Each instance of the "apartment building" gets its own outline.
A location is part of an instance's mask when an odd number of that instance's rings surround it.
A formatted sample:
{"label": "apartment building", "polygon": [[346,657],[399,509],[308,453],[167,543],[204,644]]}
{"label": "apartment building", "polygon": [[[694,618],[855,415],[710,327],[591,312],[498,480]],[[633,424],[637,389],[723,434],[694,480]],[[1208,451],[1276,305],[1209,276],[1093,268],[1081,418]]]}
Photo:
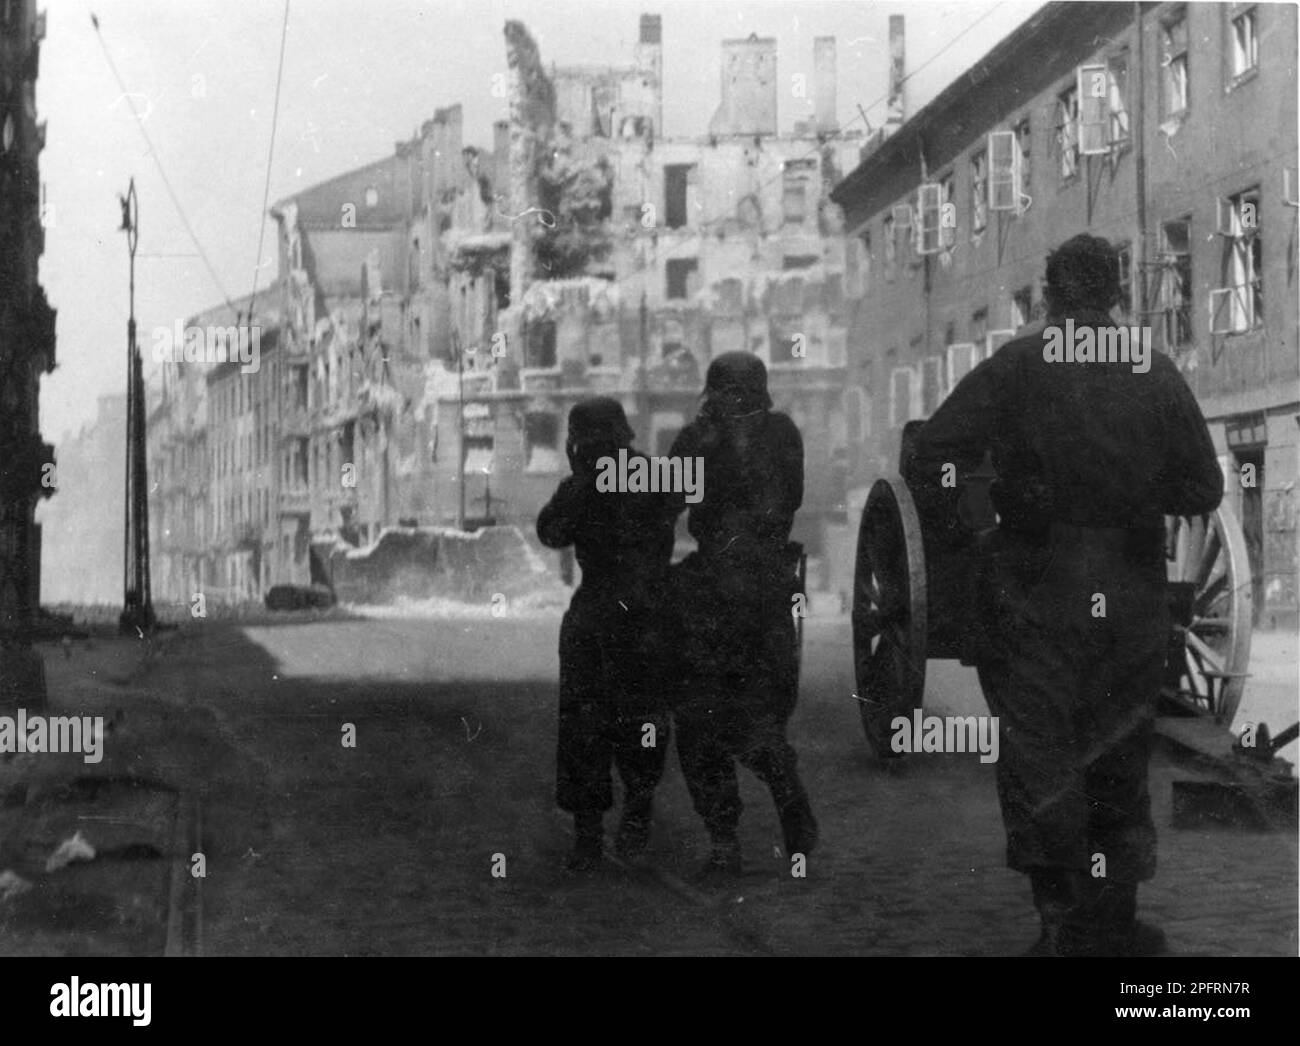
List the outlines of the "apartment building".
{"label": "apartment building", "polygon": [[45,141],[45,123],[38,122],[35,99],[41,41],[45,34],[46,16],[36,12],[34,0],[13,0],[0,5],[0,649],[0,700],[25,693],[34,701],[39,695],[39,660],[29,650],[28,635],[40,602],[41,540],[34,513],[38,500],[55,492],[54,451],[41,437],[38,406],[40,377],[55,366],[55,315],[39,282],[39,260],[44,249],[43,192],[39,176],[39,156]]}
{"label": "apartment building", "polygon": [[[1175,360],[1203,407],[1244,529],[1262,617],[1276,624],[1296,617],[1296,447],[1300,414],[1300,347],[1297,336],[1296,116],[1297,30],[1295,7],[1271,4],[1052,4],[1044,6],[873,151],[832,193],[844,209],[847,235],[860,254],[865,292],[853,310],[845,406],[850,434],[851,514],[855,519],[872,479],[896,469],[900,430],[907,421],[928,416],[971,368],[1042,314],[1041,283],[1047,252],[1074,234],[1087,231],[1117,245],[1126,322],[1151,327],[1155,347]],[[1243,464],[1254,465],[1255,485],[1240,482]]]}

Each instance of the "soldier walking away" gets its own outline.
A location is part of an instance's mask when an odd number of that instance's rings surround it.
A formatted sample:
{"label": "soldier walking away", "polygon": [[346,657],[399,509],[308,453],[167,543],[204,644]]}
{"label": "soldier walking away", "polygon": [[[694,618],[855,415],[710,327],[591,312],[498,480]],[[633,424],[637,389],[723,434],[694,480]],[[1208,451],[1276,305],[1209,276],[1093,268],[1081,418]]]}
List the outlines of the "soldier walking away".
{"label": "soldier walking away", "polygon": [[597,490],[599,459],[626,451],[631,458],[645,457],[631,448],[633,435],[619,402],[598,396],[578,403],[570,411],[567,448],[572,475],[564,479],[537,519],[537,536],[549,548],[574,546],[582,580],[562,621],[559,646],[560,671],[557,761],[557,804],[575,817],[575,844],[567,864],[572,871],[592,871],[603,858],[603,814],[612,807],[611,763],[616,766],[624,786],[623,812],[615,843],[619,855],[631,859],[643,852],[650,831],[653,793],[662,775],[670,725],[655,671],[661,660],[657,640],[673,544],[674,509],[666,495]]}
{"label": "soldier walking away", "polygon": [[981,595],[989,632],[978,676],[990,710],[1001,719],[1001,754],[995,771],[1011,867],[1029,876],[1043,931],[1029,955],[1138,955],[1164,952],[1163,933],[1136,919],[1138,885],[1156,873],[1156,838],[1148,791],[1148,762],[1170,624],[1166,598],[1163,516],[1209,513],[1222,498],[1223,481],[1203,415],[1172,361],[1153,351],[1145,373],[1128,362],[1048,361],[1044,340],[1072,318],[1075,331],[1113,326],[1109,310],[1120,299],[1116,252],[1102,239],[1080,234],[1066,242],[1046,260],[1047,329],[1011,341],[967,375],[919,432],[905,476],[926,512],[955,513],[954,492],[940,485],[945,464],[965,475],[991,451],[997,478],[991,492],[999,522],[985,549]]}
{"label": "soldier walking away", "polygon": [[[796,768],[796,754],[786,737],[786,726],[796,704],[798,676],[792,603],[798,548],[789,543],[790,530],[803,493],[803,448],[799,431],[787,415],[772,412],[764,364],[752,354],[737,352],[718,356],[708,368],[703,402],[696,419],[681,432],[670,451],[672,457],[703,459],[703,499],[689,507],[688,528],[699,548],[674,568],[674,602],[679,615],[682,668],[674,709],[679,757],[695,808],[705,822],[713,846],[701,879],[726,879],[741,871],[737,828],[742,808],[734,760],[751,769],[770,789],[780,819],[787,853],[809,854],[817,842],[817,825]],[[677,510],[688,506],[679,495]]]}

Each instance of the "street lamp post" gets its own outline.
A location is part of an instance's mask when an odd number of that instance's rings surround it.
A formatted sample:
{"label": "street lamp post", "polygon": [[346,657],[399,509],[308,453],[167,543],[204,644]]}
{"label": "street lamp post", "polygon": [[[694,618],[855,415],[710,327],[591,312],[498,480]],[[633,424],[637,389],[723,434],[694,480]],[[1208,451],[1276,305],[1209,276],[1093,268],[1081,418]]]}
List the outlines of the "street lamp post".
{"label": "street lamp post", "polygon": [[127,396],[125,465],[124,607],[118,620],[121,633],[143,635],[152,630],[155,624],[150,588],[145,419],[146,410],[142,360],[136,342],[136,322],[134,314],[134,269],[138,236],[138,200],[132,177],[126,196],[119,196],[122,212],[121,230],[127,233],[130,262],[127,355]]}

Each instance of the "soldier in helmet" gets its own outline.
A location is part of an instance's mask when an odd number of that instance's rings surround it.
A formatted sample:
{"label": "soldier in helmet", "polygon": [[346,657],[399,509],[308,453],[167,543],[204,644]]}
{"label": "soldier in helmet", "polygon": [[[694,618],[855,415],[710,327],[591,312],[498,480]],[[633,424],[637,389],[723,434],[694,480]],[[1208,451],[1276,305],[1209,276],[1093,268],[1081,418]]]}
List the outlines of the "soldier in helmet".
{"label": "soldier in helmet", "polygon": [[940,482],[945,465],[969,473],[990,450],[998,478],[991,493],[999,521],[986,554],[983,611],[990,628],[978,675],[990,709],[1000,720],[1001,755],[995,769],[1011,867],[1028,875],[1043,929],[1031,955],[1135,955],[1161,952],[1164,936],[1136,919],[1138,884],[1154,876],[1156,851],[1147,780],[1153,721],[1170,628],[1163,549],[1163,516],[1209,513],[1220,503],[1224,484],[1202,413],[1171,359],[1147,348],[1140,365],[1071,351],[1068,363],[1056,350],[1063,329],[1096,337],[1102,329],[1115,330],[1109,311],[1119,300],[1118,262],[1112,246],[1098,238],[1080,234],[1048,256],[1046,276],[1047,327],[1009,341],[962,380],[919,432],[905,474],[925,516],[956,512],[955,497]]}
{"label": "soldier in helmet", "polygon": [[545,546],[557,549],[574,548],[582,580],[562,621],[559,647],[560,681],[557,763],[557,804],[575,817],[575,844],[567,865],[574,871],[593,871],[603,857],[603,814],[612,807],[611,765],[616,766],[624,786],[624,804],[615,846],[620,855],[631,859],[643,851],[649,836],[654,788],[661,779],[670,726],[656,674],[664,590],[673,544],[674,507],[664,494],[598,489],[597,478],[603,458],[617,459],[621,449],[636,459],[644,456],[631,448],[633,436],[620,403],[604,396],[576,403],[569,415],[567,452],[572,471],[537,517],[537,534]]}
{"label": "soldier in helmet", "polygon": [[800,433],[788,416],[773,411],[763,362],[748,352],[723,353],[710,364],[699,416],[680,433],[671,450],[672,457],[703,459],[704,479],[701,501],[689,506],[678,497],[677,509],[689,508],[688,528],[699,548],[675,569],[675,605],[681,618],[682,670],[674,709],[679,757],[696,810],[704,820],[713,845],[703,878],[725,878],[740,872],[740,850],[736,832],[742,807],[734,762],[747,766],[769,787],[778,812],[788,853],[810,853],[817,840],[817,825],[796,768],[796,755],[785,734],[797,697],[797,667],[791,597],[797,585],[788,537],[803,494],[803,449]]}

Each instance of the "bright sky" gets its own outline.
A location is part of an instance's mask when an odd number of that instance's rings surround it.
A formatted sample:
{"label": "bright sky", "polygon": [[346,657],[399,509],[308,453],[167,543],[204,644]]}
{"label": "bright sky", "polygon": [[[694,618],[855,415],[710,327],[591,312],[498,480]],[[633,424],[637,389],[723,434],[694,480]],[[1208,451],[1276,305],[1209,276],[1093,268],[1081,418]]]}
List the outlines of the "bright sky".
{"label": "bright sky", "polygon": [[[128,262],[117,197],[135,176],[140,205],[136,316],[147,361],[151,330],[253,289],[284,3],[272,0],[49,0],[37,93],[38,118],[49,122],[41,169],[49,212],[41,276],[51,303],[58,311],[58,369],[41,382],[42,431],[56,445],[93,418],[99,395],[124,389]],[[505,100],[491,96],[493,74],[505,72],[504,22],[518,18],[531,30],[546,63],[629,64],[642,11],[663,15],[666,135],[702,135],[719,99],[720,40],[756,33],[778,39],[779,112],[782,130],[811,113],[811,98],[794,98],[791,77],[802,72],[810,84],[813,37],[837,36],[840,125],[856,120],[860,103],[876,126],[883,121],[887,87],[888,15],[905,14],[909,113],[919,108],[1037,8],[1039,1],[866,3],[819,0],[482,0],[424,3],[413,0],[291,0],[270,202],[386,155],[441,106],[463,104],[466,143],[490,147],[492,121],[506,117]],[[210,276],[173,205],[129,107],[136,105],[177,197],[217,274]],[[267,218],[258,287],[276,277],[274,223]],[[123,98],[91,23],[90,11],[97,13],[103,42],[131,94]]]}

